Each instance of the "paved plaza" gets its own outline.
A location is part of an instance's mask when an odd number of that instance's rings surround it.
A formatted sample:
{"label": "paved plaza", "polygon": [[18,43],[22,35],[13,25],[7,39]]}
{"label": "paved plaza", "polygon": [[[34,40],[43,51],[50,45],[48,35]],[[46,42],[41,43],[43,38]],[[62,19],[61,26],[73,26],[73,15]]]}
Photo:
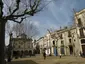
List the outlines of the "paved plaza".
{"label": "paved plaza", "polygon": [[61,58],[60,58],[57,56],[58,57],[54,56],[50,56],[45,59],[47,60],[44,60],[42,56],[35,56],[37,57],[25,58],[21,58],[12,60],[12,62],[10,63],[6,63],[9,64],[85,64],[85,58],[78,57],[70,56],[64,56]]}

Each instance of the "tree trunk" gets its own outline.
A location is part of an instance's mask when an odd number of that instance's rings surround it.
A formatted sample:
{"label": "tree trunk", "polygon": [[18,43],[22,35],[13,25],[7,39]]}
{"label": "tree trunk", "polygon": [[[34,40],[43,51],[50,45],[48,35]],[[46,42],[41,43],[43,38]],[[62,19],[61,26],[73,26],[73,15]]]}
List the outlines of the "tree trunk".
{"label": "tree trunk", "polygon": [[5,60],[4,56],[5,58],[5,52],[4,54],[5,50],[4,52],[5,48],[5,22],[6,21],[2,20],[0,22],[0,64],[5,64]]}

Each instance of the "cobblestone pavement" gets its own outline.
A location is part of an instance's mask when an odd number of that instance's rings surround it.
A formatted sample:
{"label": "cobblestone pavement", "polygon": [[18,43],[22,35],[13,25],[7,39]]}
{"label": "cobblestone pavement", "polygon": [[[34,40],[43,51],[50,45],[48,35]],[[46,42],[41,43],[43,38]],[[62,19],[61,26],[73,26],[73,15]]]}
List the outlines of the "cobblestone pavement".
{"label": "cobblestone pavement", "polygon": [[[22,58],[18,59],[12,61],[21,61],[25,60],[23,61],[28,60],[28,64],[85,64],[85,58],[78,57],[68,56],[64,56],[61,58],[54,56],[47,57],[45,61],[42,56],[39,56],[35,57],[28,58],[24,58],[20,59]],[[29,60],[32,60],[34,62],[36,63],[29,63]],[[24,62],[23,64],[25,64]],[[27,63],[26,62],[26,64],[27,64]]]}

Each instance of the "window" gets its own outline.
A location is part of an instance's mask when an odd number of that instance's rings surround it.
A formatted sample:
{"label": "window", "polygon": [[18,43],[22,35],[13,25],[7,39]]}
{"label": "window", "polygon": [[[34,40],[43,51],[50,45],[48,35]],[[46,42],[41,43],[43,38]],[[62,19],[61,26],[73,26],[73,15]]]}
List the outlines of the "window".
{"label": "window", "polygon": [[72,32],[68,31],[68,37],[71,37],[71,33]]}
{"label": "window", "polygon": [[84,37],[85,35],[85,29],[83,29]]}
{"label": "window", "polygon": [[63,39],[62,33],[61,35],[60,33],[60,38]]}
{"label": "window", "polygon": [[64,45],[63,41],[61,41],[61,45]]}
{"label": "window", "polygon": [[28,45],[28,48],[30,48],[30,45]]}
{"label": "window", "polygon": [[80,37],[83,37],[84,35],[83,29],[79,29],[80,33]]}
{"label": "window", "polygon": [[69,43],[71,43],[71,39],[69,39]]}
{"label": "window", "polygon": [[61,45],[63,48],[64,44],[64,41],[61,41]]}
{"label": "window", "polygon": [[81,18],[78,18],[78,26],[82,26]]}
{"label": "window", "polygon": [[85,43],[85,39],[82,39],[81,42],[81,44]]}
{"label": "window", "polygon": [[53,41],[53,45],[55,45],[55,41]]}
{"label": "window", "polygon": [[15,45],[13,45],[13,48],[15,48]]}
{"label": "window", "polygon": [[21,45],[23,45],[23,42],[20,42]]}
{"label": "window", "polygon": [[76,41],[75,38],[74,41]]}
{"label": "window", "polygon": [[19,44],[18,48],[21,48]]}

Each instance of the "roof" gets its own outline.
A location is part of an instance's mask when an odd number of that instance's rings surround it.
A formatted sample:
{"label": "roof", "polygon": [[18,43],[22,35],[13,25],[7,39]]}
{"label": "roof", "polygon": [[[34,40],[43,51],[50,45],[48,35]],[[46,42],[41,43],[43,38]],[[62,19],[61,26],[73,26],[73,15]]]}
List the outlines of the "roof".
{"label": "roof", "polygon": [[58,30],[54,31],[54,33],[57,32],[57,33],[61,33],[71,30],[76,29],[76,27],[72,26],[73,27],[65,28]]}
{"label": "roof", "polygon": [[85,13],[85,9],[80,10],[78,13],[77,11],[75,15],[77,15],[77,16],[83,13]]}

